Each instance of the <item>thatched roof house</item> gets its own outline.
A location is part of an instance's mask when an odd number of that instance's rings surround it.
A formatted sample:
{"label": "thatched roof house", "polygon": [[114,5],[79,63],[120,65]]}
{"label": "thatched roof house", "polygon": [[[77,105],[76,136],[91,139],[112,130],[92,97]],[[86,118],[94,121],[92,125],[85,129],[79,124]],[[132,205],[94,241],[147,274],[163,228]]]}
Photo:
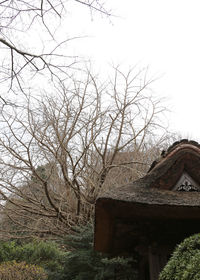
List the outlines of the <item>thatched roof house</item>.
{"label": "thatched roof house", "polygon": [[165,152],[163,152],[161,157],[158,161],[154,162],[146,176],[134,182],[102,194],[97,200],[95,212],[95,234],[94,245],[96,250],[107,253],[116,255],[117,254],[122,255],[131,254],[135,252],[139,253],[140,261],[141,279],[158,279],[158,273],[166,262],[175,245],[186,237],[194,233],[200,232],[200,146],[197,142],[184,139],[175,143]]}

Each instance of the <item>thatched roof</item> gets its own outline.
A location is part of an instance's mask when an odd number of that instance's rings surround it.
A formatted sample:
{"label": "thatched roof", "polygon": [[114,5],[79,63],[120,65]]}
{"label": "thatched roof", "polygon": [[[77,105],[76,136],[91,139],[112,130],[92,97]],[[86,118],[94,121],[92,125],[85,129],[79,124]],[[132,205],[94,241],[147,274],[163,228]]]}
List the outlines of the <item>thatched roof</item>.
{"label": "thatched roof", "polygon": [[132,183],[117,188],[101,194],[96,202],[95,219],[95,249],[104,251],[108,250],[110,240],[112,239],[115,221],[121,219],[132,221],[139,219],[148,219],[152,218],[157,219],[198,219],[200,222],[200,192],[188,192],[178,191],[174,189],[176,185],[183,173],[187,173],[195,182],[199,187],[200,191],[200,145],[196,142],[184,139],[173,144],[166,152],[162,152],[160,159],[154,162],[146,176]]}
{"label": "thatched roof", "polygon": [[179,206],[177,205],[184,206],[196,206],[200,207],[200,193],[192,192],[182,192],[165,190],[161,189],[151,188],[142,187],[142,184],[146,186],[146,181],[141,179],[133,183],[106,193],[100,196],[97,201],[102,200],[106,200],[110,203],[115,200],[116,201],[132,202],[143,204],[152,205],[150,204],[159,205],[172,205]]}
{"label": "thatched roof", "polygon": [[155,203],[157,204],[182,205],[194,206],[200,204],[200,193],[188,193],[172,191],[183,172],[187,172],[194,179],[196,183],[200,185],[200,146],[197,142],[185,140],[181,140],[180,142],[177,142],[170,147],[163,157],[156,161],[146,176],[134,182],[103,193],[98,199],[106,199],[116,200],[150,204]]}

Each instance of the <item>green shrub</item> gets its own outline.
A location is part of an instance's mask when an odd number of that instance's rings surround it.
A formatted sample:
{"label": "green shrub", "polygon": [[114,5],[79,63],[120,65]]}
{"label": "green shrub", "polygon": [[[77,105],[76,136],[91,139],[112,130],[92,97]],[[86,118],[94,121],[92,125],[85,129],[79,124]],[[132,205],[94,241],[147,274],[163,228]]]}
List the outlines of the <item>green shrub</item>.
{"label": "green shrub", "polygon": [[47,275],[43,268],[39,267],[39,266],[27,264],[24,262],[17,263],[16,261],[11,261],[13,262],[7,262],[0,264],[0,279],[3,280],[45,280],[47,279]]}
{"label": "green shrub", "polygon": [[4,262],[8,261],[13,260],[15,259],[17,255],[17,251],[16,244],[14,241],[8,242],[1,241],[0,244],[0,262]]}
{"label": "green shrub", "polygon": [[[68,252],[63,252],[54,242],[42,242],[36,241],[25,244],[19,245],[15,242],[0,242],[0,262],[5,262],[14,260],[16,261],[15,266],[20,265],[16,263],[26,262],[31,268],[30,264],[38,265],[44,269],[48,275],[48,279],[49,280],[115,280],[133,280],[137,279],[137,273],[134,267],[135,263],[135,259],[131,258],[121,258],[123,257],[110,258],[94,251],[93,246],[93,226],[89,224],[84,227],[78,227],[75,229],[78,233],[68,236],[63,242],[64,248],[67,248]],[[27,276],[26,278],[14,278],[12,279],[21,280],[38,279],[42,280],[47,278],[31,278]],[[0,278],[1,280],[4,279],[9,280],[13,278]]]}
{"label": "green shrub", "polygon": [[61,269],[61,264],[65,254],[58,246],[56,243],[52,242],[33,241],[35,242],[28,243],[22,246],[17,246],[17,255],[15,259],[21,261],[25,261],[32,264],[37,264],[49,270],[56,270]]}
{"label": "green shrub", "polygon": [[109,258],[101,254],[94,251],[93,246],[93,228],[90,224],[85,227],[81,228],[76,228],[77,234],[72,235],[67,237],[65,244],[71,249],[65,257],[65,261],[62,274],[56,276],[55,279],[60,280],[103,280],[107,279],[112,280],[128,280],[137,279],[136,271],[134,270],[133,266],[135,262],[131,257],[126,259],[121,257],[113,258]]}
{"label": "green shrub", "polygon": [[174,252],[172,256],[163,270],[160,275],[159,280],[200,280],[200,234],[197,234],[185,239],[180,245],[178,245]]}
{"label": "green shrub", "polygon": [[55,242],[51,242],[35,241],[20,245],[13,241],[9,242],[0,242],[0,262],[4,262],[16,260],[18,262],[22,262],[24,261],[29,264],[33,264],[38,265],[42,267],[47,271],[49,275],[49,279],[51,279],[51,274],[55,272],[62,270],[62,265],[64,257],[66,253],[61,250]]}

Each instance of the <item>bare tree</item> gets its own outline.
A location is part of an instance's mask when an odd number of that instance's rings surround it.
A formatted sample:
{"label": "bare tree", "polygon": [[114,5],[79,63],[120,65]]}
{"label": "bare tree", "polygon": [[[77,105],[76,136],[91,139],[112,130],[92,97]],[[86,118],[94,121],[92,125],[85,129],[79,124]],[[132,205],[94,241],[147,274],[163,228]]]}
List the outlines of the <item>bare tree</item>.
{"label": "bare tree", "polygon": [[[83,223],[91,217],[96,198],[100,191],[106,189],[110,186],[116,187],[116,180],[123,171],[123,178],[122,183],[135,179],[144,174],[149,165],[144,154],[151,139],[155,139],[155,132],[162,129],[160,117],[164,109],[161,105],[160,100],[156,100],[151,94],[149,88],[152,81],[147,79],[146,70],[137,71],[133,70],[125,74],[116,67],[112,79],[103,83],[88,71],[84,79],[72,78],[68,85],[61,84],[54,93],[44,94],[41,98],[29,95],[25,96],[24,107],[11,107],[9,111],[3,113],[1,118],[0,145],[0,192],[2,200],[1,206],[4,224],[8,222],[8,217],[16,226],[9,232],[14,234],[20,228],[26,237],[31,234],[59,236],[71,230],[76,223]],[[157,141],[163,141],[156,137]]]}
{"label": "bare tree", "polygon": [[73,68],[78,59],[65,50],[69,41],[76,38],[67,38],[63,33],[62,40],[57,36],[58,30],[62,27],[62,23],[67,15],[67,11],[70,10],[70,5],[76,3],[89,9],[91,13],[96,12],[110,17],[110,13],[102,2],[98,0],[93,1],[87,0],[80,1],[78,0],[69,1],[55,0],[53,2],[48,0],[33,0],[29,1],[15,0],[4,0],[0,2],[0,17],[1,21],[0,28],[0,47],[1,51],[0,60],[0,66],[1,76],[0,80],[1,86],[1,91],[0,98],[6,105],[10,99],[8,93],[15,92],[13,93],[26,92],[30,85],[33,78],[37,81],[35,83],[41,80],[41,77],[46,77],[47,81],[60,82],[68,78],[69,73],[69,69]]}

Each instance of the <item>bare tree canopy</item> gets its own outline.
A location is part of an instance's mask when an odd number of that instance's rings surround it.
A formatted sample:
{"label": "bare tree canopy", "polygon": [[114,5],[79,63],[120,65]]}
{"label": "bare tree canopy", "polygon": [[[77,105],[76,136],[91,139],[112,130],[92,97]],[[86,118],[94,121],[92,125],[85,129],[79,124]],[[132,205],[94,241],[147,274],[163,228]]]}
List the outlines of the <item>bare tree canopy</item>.
{"label": "bare tree canopy", "polygon": [[[84,223],[93,217],[94,204],[99,193],[104,190],[135,180],[146,172],[160,146],[166,138],[166,132],[159,118],[165,110],[160,101],[151,94],[150,86],[153,80],[148,78],[146,69],[139,70],[133,69],[125,73],[119,68],[114,68],[111,76],[104,81],[90,71],[78,68],[79,58],[71,54],[68,48],[68,43],[80,37],[69,37],[65,34],[60,35],[58,31],[62,29],[71,5],[78,5],[87,8],[91,14],[96,13],[108,17],[112,16],[110,12],[101,0],[68,0],[64,1],[34,0],[6,0],[0,2],[0,16],[1,20],[0,29],[0,76],[1,90],[0,97],[2,106],[12,104],[1,110],[0,121],[0,232],[1,238],[40,236],[60,237],[72,230],[75,225]],[[14,107],[10,97],[14,92],[17,102]],[[159,127],[160,137],[155,132]]]}
{"label": "bare tree canopy", "polygon": [[[10,107],[9,111],[3,111],[0,121],[1,130],[0,135],[0,188],[2,215],[2,224],[1,233],[7,230],[11,238],[19,230],[24,236],[39,235],[61,236],[71,230],[75,224],[84,222],[91,218],[96,198],[100,191],[110,187],[115,187],[119,183],[129,182],[143,175],[152,161],[149,144],[151,139],[155,139],[155,131],[162,129],[160,118],[163,111],[165,110],[159,100],[152,96],[149,89],[152,80],[147,79],[146,70],[136,71],[135,69],[125,74],[116,68],[111,79],[103,83],[88,70],[83,78],[74,77],[66,84],[60,84],[53,93],[44,94],[40,97],[26,95],[22,107]],[[163,128],[163,134],[160,138],[156,138],[157,148],[165,139],[166,134]],[[147,149],[149,153],[147,158]]]}
{"label": "bare tree canopy", "polygon": [[71,5],[75,3],[87,8],[92,12],[99,13],[103,15],[110,16],[110,11],[108,11],[102,1],[96,0],[95,1],[85,0],[81,1],[77,0],[70,1],[54,0],[56,1],[40,0],[25,1],[17,0],[5,0],[0,2],[0,17],[1,21],[0,28],[0,47],[1,51],[0,60],[0,68],[1,76],[0,80],[1,86],[1,92],[0,96],[1,100],[5,102],[9,100],[9,93],[27,92],[33,78],[40,79],[44,75],[48,81],[60,82],[68,78],[68,69],[73,67],[77,63],[77,58],[63,50],[67,49],[67,43],[76,38],[68,38],[64,33],[61,39],[57,36],[58,30],[62,27],[62,23],[66,17]]}

